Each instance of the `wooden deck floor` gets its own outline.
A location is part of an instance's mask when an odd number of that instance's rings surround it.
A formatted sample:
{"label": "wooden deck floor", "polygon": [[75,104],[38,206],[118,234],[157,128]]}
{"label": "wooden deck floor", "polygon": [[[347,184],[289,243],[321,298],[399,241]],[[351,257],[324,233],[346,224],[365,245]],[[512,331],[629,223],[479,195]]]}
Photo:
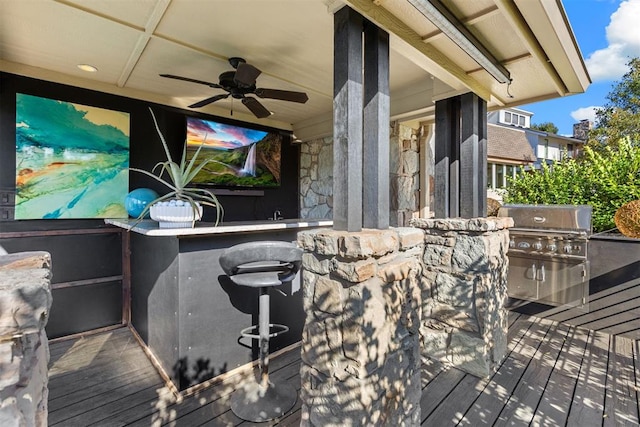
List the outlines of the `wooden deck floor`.
{"label": "wooden deck floor", "polygon": [[[640,341],[568,325],[545,319],[512,314],[509,335],[509,354],[495,375],[484,381],[453,368],[447,368],[436,362],[427,363],[423,369],[422,425],[429,426],[462,425],[605,426],[639,426],[640,362]],[[228,397],[240,379],[241,373],[178,402],[163,382],[128,329],[122,329],[72,340],[55,342],[51,346],[49,426],[220,426],[253,425],[237,418],[229,409]],[[272,359],[270,369],[273,377],[299,383],[299,348]],[[299,400],[293,410],[278,421],[264,425],[300,425],[300,404]]]}

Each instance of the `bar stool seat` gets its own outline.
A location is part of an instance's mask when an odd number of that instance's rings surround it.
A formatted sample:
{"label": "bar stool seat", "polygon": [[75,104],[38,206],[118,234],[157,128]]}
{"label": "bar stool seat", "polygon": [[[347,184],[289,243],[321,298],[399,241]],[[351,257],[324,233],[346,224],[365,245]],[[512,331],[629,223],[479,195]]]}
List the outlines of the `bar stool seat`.
{"label": "bar stool seat", "polygon": [[294,406],[297,399],[296,388],[285,382],[274,384],[269,378],[268,369],[269,339],[288,331],[288,326],[269,323],[269,289],[280,286],[293,280],[298,272],[302,262],[302,250],[292,243],[277,241],[259,241],[239,244],[226,249],[219,258],[220,265],[231,281],[237,285],[260,289],[258,324],[241,330],[242,337],[259,340],[259,355],[261,375],[260,381],[246,383],[232,394],[230,401],[232,411],[241,419],[254,422],[263,422],[282,416]]}

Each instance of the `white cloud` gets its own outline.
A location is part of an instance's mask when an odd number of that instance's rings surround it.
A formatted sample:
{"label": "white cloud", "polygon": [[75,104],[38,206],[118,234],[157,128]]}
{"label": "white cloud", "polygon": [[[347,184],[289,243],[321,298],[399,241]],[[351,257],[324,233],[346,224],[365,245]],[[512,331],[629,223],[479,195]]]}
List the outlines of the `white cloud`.
{"label": "white cloud", "polygon": [[590,75],[593,81],[606,80],[617,80],[628,71],[627,63],[631,58],[640,56],[640,32],[638,28],[640,16],[640,0],[627,0],[622,2],[617,10],[611,16],[610,22],[606,29],[606,35],[609,46],[603,49],[597,50],[589,55],[585,62]]}
{"label": "white cloud", "polygon": [[573,119],[577,122],[586,119],[590,120],[590,121],[595,123],[596,111],[602,107],[596,106],[590,106],[588,107],[583,107],[573,111],[570,114]]}

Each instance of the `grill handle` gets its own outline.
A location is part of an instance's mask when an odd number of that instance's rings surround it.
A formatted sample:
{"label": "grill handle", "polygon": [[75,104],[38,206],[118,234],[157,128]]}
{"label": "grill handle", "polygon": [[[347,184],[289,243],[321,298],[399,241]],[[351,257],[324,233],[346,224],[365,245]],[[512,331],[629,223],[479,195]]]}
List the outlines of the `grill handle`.
{"label": "grill handle", "polygon": [[533,263],[530,270],[530,275],[528,271],[526,275],[527,279],[533,280],[537,280],[536,275],[537,277],[536,269],[536,265],[537,264]]}
{"label": "grill handle", "polygon": [[546,278],[546,276],[544,264],[541,264],[539,269],[537,271],[536,280],[540,281],[541,282],[545,282]]}

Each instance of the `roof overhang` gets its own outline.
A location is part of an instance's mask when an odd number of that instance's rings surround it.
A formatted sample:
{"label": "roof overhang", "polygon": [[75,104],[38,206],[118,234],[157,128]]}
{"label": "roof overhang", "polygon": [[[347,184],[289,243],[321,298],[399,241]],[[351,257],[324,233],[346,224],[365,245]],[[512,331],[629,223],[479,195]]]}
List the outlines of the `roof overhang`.
{"label": "roof overhang", "polygon": [[[307,92],[309,100],[305,105],[268,100],[263,103],[275,113],[267,119],[257,119],[229,98],[196,111],[241,120],[292,130],[303,140],[330,135],[332,131],[333,69],[333,11],[348,5],[390,33],[390,88],[392,120],[413,123],[433,121],[435,101],[471,91],[487,101],[489,111],[583,92],[591,82],[561,2],[553,0],[451,0],[443,2],[454,25],[494,62],[508,73],[511,83],[501,83],[449,35],[413,6],[418,0],[286,0],[276,3],[260,0],[195,2],[188,0],[154,0],[122,2],[93,2],[85,0],[61,0],[39,1],[5,0],[0,3],[0,71],[13,73],[187,109],[195,101],[214,95],[213,90],[205,86],[158,77],[161,72],[216,82],[219,74],[229,69],[228,57],[241,56],[262,70],[258,83],[263,87]],[[99,69],[98,73],[85,73],[75,68],[78,63],[91,63]]]}

